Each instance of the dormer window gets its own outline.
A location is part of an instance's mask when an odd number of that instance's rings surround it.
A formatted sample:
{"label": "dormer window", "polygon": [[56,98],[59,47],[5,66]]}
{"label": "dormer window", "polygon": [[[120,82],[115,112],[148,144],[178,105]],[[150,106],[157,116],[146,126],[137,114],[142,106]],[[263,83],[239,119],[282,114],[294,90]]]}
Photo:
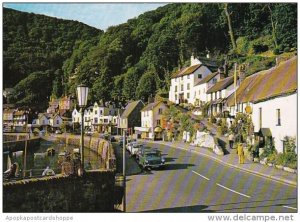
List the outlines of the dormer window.
{"label": "dormer window", "polygon": [[198,74],[198,79],[201,79],[202,78],[202,74]]}

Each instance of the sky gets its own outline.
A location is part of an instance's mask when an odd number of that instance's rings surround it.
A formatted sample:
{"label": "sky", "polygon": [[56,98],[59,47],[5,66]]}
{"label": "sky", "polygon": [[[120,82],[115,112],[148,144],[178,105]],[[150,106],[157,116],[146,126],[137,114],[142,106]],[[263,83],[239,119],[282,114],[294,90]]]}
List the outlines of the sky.
{"label": "sky", "polygon": [[4,7],[9,8],[15,9],[20,11],[29,12],[65,19],[79,21],[91,26],[104,30],[111,26],[116,25],[127,22],[127,20],[136,17],[141,14],[147,11],[154,10],[159,7],[165,5],[161,3],[42,3],[3,3]]}

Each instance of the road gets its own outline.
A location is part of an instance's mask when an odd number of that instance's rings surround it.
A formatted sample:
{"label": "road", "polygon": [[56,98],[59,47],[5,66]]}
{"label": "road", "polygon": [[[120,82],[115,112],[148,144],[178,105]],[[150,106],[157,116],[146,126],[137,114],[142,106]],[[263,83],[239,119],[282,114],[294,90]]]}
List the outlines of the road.
{"label": "road", "polygon": [[[127,155],[126,171],[127,175],[126,192],[127,212],[203,212],[244,213],[248,212],[265,213],[271,213],[275,212],[286,213],[297,213],[297,188],[293,186],[281,183],[236,169],[225,166],[208,158],[187,150],[156,144],[153,142],[149,142],[145,145],[151,147],[156,147],[161,150],[166,161],[166,165],[163,169],[146,172],[142,172],[135,161]],[[119,156],[120,148],[116,155]]]}

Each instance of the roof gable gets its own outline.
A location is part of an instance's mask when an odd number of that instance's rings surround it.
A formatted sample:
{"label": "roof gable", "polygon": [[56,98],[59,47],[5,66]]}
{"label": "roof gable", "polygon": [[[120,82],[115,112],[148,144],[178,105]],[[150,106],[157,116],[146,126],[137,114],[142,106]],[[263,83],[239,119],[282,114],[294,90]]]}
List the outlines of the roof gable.
{"label": "roof gable", "polygon": [[216,92],[221,90],[225,89],[232,84],[233,84],[234,80],[233,76],[229,76],[231,77],[228,77],[224,79],[223,79],[218,82],[213,86],[207,90],[207,94],[210,93]]}
{"label": "roof gable", "polygon": [[[253,102],[253,103],[269,99],[278,96],[294,92],[297,90],[297,55],[289,60],[280,64],[279,66],[271,68],[272,69],[262,71],[248,77],[242,82],[236,93],[237,95],[237,103]],[[227,100],[227,104],[230,106],[234,105],[234,95],[231,95]]]}
{"label": "roof gable", "polygon": [[127,104],[127,106],[126,106],[124,111],[121,116],[121,118],[127,118],[134,110],[138,105],[139,104],[143,105],[142,101],[138,100],[139,101],[134,101]]}
{"label": "roof gable", "polygon": [[213,72],[215,73],[212,73],[208,75],[197,83],[195,86],[197,86],[208,82],[213,78],[219,74],[218,72]]}
{"label": "roof gable", "polygon": [[191,74],[193,73],[202,66],[201,64],[198,64],[188,67],[183,68],[171,75],[173,79],[174,78],[175,78]]}
{"label": "roof gable", "polygon": [[160,101],[156,101],[158,102],[150,103],[144,107],[141,111],[141,112],[146,111],[152,110],[157,106],[160,104],[164,104],[166,106],[164,102]]}

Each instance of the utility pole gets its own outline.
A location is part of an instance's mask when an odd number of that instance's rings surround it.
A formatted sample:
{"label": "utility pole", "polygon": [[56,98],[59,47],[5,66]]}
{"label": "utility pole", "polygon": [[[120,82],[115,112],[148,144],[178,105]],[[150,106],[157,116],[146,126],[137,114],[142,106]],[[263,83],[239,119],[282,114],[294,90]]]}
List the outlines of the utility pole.
{"label": "utility pole", "polygon": [[125,143],[126,131],[127,130],[123,129],[123,187],[124,191],[123,200],[122,206],[123,204],[123,212],[126,212],[126,174],[125,159]]}

